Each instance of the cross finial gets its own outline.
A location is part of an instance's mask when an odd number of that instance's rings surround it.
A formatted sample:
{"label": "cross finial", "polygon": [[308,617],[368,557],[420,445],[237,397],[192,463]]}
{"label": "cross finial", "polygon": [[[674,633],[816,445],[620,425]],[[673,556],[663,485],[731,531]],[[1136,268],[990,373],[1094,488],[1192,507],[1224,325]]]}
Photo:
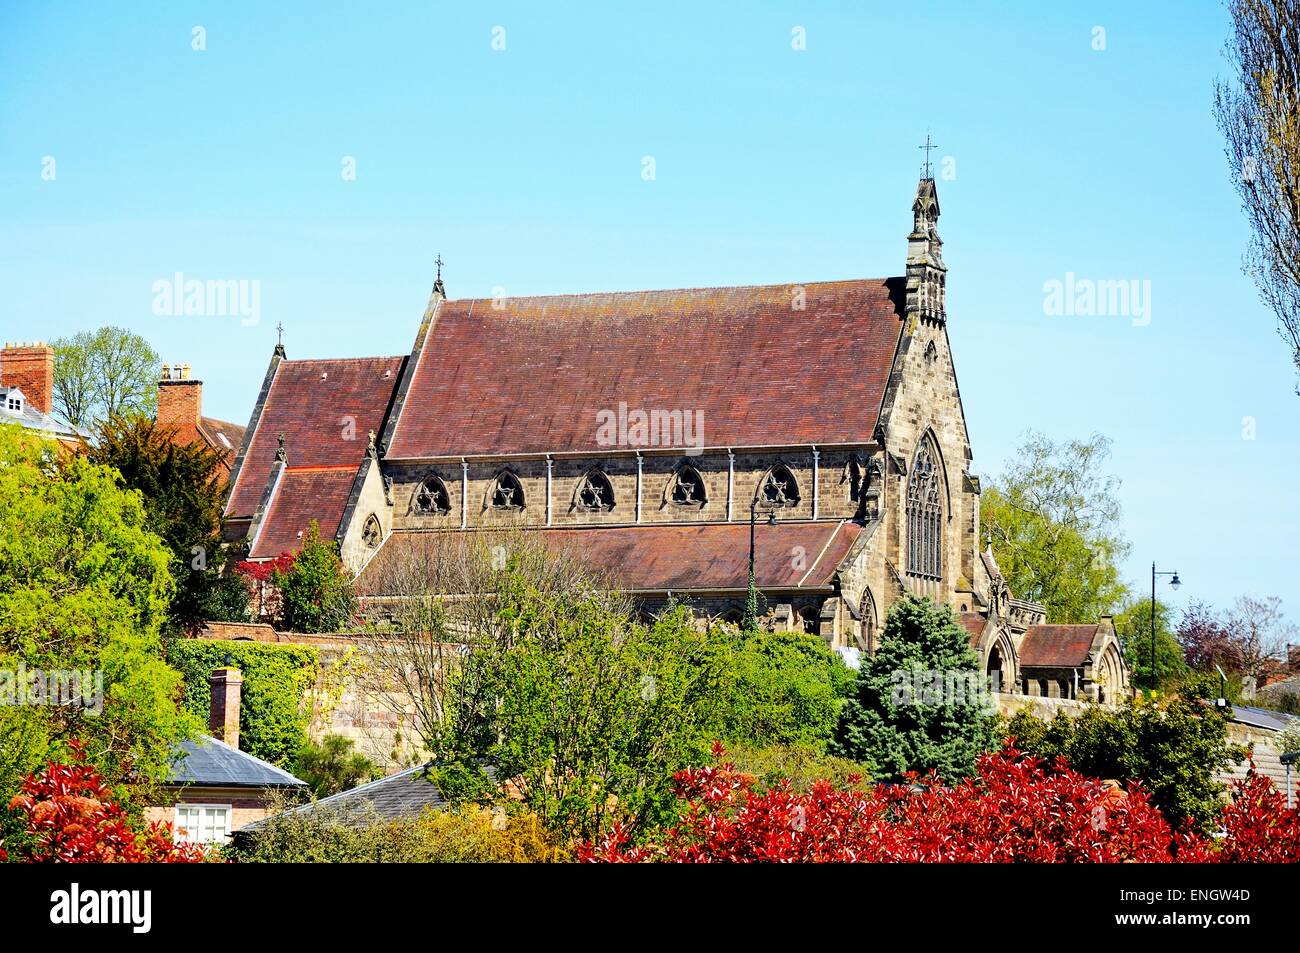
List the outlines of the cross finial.
{"label": "cross finial", "polygon": [[277,344],[282,345],[282,336],[283,328],[282,321],[279,321],[276,326],[277,334]]}
{"label": "cross finial", "polygon": [[445,297],[445,288],[442,281],[441,272],[443,261],[439,252],[435,260],[437,270],[434,288],[435,292]]}
{"label": "cross finial", "polygon": [[925,160],[923,170],[923,179],[932,179],[930,156],[931,149],[938,147],[932,143],[929,132],[927,132],[926,142],[917,148],[925,151]]}
{"label": "cross finial", "polygon": [[440,253],[436,256],[435,262],[437,271],[436,274],[436,280],[441,280],[441,270],[443,263]]}

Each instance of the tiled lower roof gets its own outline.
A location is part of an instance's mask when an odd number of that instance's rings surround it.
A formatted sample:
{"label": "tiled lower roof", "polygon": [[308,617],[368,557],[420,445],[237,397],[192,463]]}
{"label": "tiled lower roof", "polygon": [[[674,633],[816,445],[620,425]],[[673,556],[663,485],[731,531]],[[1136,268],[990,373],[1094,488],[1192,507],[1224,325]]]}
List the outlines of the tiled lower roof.
{"label": "tiled lower roof", "polygon": [[[747,521],[724,524],[667,524],[536,530],[550,547],[567,549],[607,577],[618,588],[635,591],[691,591],[742,590],[747,586],[749,529]],[[777,589],[827,586],[862,528],[854,522],[781,522],[774,526],[760,525],[756,532],[755,574],[759,588]],[[427,533],[404,531],[391,535],[359,578],[360,589],[370,595],[383,595],[366,587],[382,578],[393,561],[405,558]]]}
{"label": "tiled lower roof", "polygon": [[1094,624],[1047,625],[1031,626],[1027,628],[1019,649],[1019,659],[1022,667],[1068,668],[1082,666],[1086,661],[1100,625]]}
{"label": "tiled lower roof", "polygon": [[346,465],[331,467],[303,467],[286,469],[280,478],[249,554],[252,559],[273,558],[284,552],[298,552],[311,522],[316,519],[322,539],[331,540],[337,533],[359,465]]}

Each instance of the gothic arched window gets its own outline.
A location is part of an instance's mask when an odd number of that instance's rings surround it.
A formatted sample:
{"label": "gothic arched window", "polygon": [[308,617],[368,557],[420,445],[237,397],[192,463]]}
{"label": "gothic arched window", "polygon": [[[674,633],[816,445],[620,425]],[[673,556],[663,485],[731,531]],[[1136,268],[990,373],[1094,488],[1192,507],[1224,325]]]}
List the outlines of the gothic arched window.
{"label": "gothic arched window", "polygon": [[603,510],[607,511],[612,509],[614,505],[614,493],[612,485],[608,477],[599,469],[590,471],[584,476],[577,493],[576,500],[577,506],[581,509],[593,511]]}
{"label": "gothic arched window", "polygon": [[521,483],[515,474],[509,471],[502,471],[498,476],[490,498],[490,506],[495,509],[520,510],[524,508],[524,493]]}
{"label": "gothic arched window", "polygon": [[784,465],[777,465],[765,476],[760,489],[759,501],[762,505],[770,507],[784,507],[797,505],[799,501],[798,487],[792,472]]}
{"label": "gothic arched window", "polygon": [[372,549],[377,548],[382,541],[383,536],[382,529],[377,517],[373,514],[370,514],[363,525],[362,534],[362,539],[366,546]]}
{"label": "gothic arched window", "polygon": [[941,475],[937,466],[938,456],[931,439],[927,437],[922,443],[915,456],[908,483],[906,512],[907,520],[907,571],[910,575],[937,580],[942,577],[943,520]]}
{"label": "gothic arched window", "polygon": [[446,486],[440,478],[434,476],[423,481],[417,489],[412,500],[412,511],[417,514],[428,515],[441,515],[450,511],[450,500]]}
{"label": "gothic arched window", "polygon": [[693,467],[684,463],[675,473],[670,498],[674,504],[689,506],[702,506],[706,501],[705,485],[700,473]]}

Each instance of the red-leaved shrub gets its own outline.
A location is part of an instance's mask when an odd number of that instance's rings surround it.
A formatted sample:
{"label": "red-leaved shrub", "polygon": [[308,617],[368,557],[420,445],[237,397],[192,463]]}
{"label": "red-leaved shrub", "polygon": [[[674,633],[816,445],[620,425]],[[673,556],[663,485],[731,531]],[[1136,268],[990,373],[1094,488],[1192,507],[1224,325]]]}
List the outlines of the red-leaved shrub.
{"label": "red-leaved shrub", "polygon": [[758,792],[751,777],[738,773],[731,764],[687,770],[675,776],[677,796],[685,803],[681,820],[644,844],[633,846],[622,828],[578,849],[578,859],[589,862],[1119,862],[1300,861],[1300,811],[1288,810],[1269,781],[1253,774],[1237,785],[1233,801],[1223,809],[1221,837],[1207,839],[1191,832],[1174,832],[1137,783],[1122,791],[1060,765],[1050,772],[1040,759],[1023,756],[1011,746],[979,759],[976,776],[948,788],[932,777],[906,785],[879,785],[866,792],[841,790],[822,780],[800,794],[784,784]]}
{"label": "red-leaved shrub", "polygon": [[[80,745],[74,742],[72,764],[52,763],[25,779],[21,793],[13,798],[8,807],[25,815],[29,843],[12,859],[34,862],[117,863],[157,863],[198,862],[208,859],[200,846],[173,842],[169,825],[151,824],[141,830],[134,829],[123,807],[117,802],[94,766],[89,763]],[[0,848],[0,860],[7,859]]]}

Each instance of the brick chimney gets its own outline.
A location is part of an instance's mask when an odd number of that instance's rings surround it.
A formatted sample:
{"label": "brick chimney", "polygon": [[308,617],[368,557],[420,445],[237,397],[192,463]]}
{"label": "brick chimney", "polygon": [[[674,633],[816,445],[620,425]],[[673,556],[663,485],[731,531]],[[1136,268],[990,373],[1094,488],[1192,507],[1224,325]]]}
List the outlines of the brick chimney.
{"label": "brick chimney", "polygon": [[209,731],[212,736],[235,748],[239,748],[239,726],[242,685],[243,679],[240,670],[228,664],[214,670],[209,678],[211,693]]}
{"label": "brick chimney", "polygon": [[24,343],[6,343],[0,354],[0,386],[19,388],[31,406],[47,414],[52,412],[54,369],[54,349],[43,342]]}
{"label": "brick chimney", "polygon": [[158,425],[182,430],[188,427],[196,427],[200,421],[202,396],[202,381],[190,379],[190,364],[168,365],[164,363],[158,384],[156,421]]}

